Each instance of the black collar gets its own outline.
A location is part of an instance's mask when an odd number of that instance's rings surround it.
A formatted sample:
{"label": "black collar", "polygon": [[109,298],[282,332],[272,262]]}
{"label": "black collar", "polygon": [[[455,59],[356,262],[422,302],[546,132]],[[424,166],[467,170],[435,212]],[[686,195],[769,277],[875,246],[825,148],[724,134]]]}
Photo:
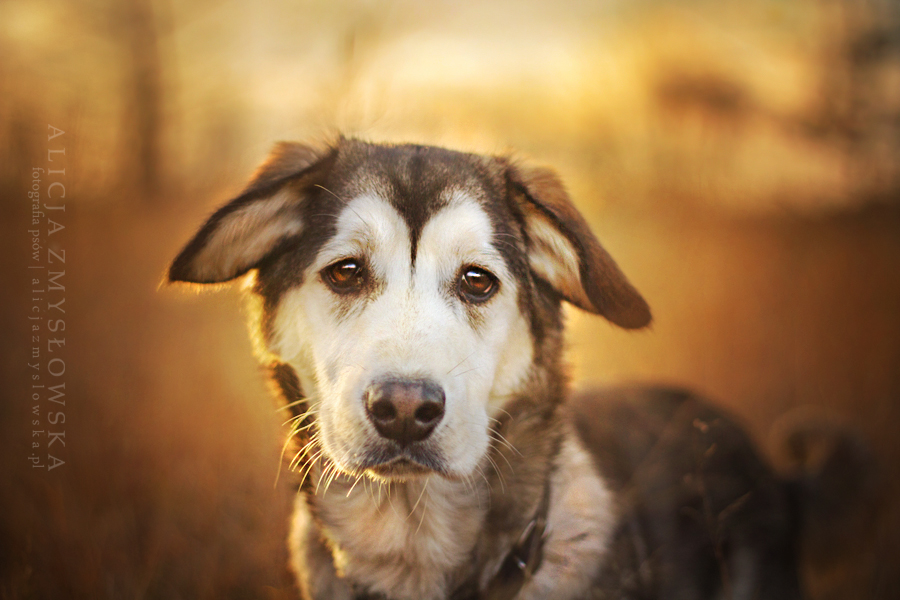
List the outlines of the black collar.
{"label": "black collar", "polygon": [[541,565],[550,500],[550,478],[548,478],[544,488],[543,496],[533,518],[526,524],[516,542],[506,555],[500,567],[483,592],[478,592],[477,574],[451,594],[451,600],[513,600],[522,588]]}

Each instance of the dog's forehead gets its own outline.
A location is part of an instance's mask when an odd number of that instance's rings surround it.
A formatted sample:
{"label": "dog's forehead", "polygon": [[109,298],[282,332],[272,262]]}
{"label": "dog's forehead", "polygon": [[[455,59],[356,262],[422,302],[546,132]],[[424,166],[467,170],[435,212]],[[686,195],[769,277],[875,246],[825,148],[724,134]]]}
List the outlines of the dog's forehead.
{"label": "dog's forehead", "polygon": [[391,204],[406,222],[415,238],[430,217],[442,209],[453,199],[463,196],[481,205],[494,222],[506,217],[503,199],[503,184],[495,162],[488,158],[434,147],[416,145],[387,146],[352,142],[341,148],[328,189],[343,200],[373,194]]}

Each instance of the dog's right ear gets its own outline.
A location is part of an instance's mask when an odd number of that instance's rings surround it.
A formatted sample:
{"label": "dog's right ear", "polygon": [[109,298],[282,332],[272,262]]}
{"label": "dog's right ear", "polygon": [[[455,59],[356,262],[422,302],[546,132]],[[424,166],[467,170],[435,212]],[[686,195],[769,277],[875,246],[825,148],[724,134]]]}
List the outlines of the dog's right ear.
{"label": "dog's right ear", "polygon": [[200,229],[174,260],[168,271],[169,282],[220,283],[237,278],[253,268],[287,241],[300,235],[302,231],[301,206],[310,189],[325,176],[337,152],[335,147],[317,148],[295,143],[279,143],[273,150],[241,195],[215,212]]}

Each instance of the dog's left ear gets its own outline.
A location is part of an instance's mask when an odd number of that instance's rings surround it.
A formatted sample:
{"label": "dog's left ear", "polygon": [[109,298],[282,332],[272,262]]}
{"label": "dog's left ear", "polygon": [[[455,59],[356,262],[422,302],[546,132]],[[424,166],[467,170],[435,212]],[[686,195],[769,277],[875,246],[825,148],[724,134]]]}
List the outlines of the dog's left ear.
{"label": "dog's left ear", "polygon": [[242,194],[215,212],[174,260],[168,272],[169,282],[220,283],[234,279],[257,267],[260,263],[302,232],[301,208],[312,187],[324,176],[336,153],[336,148],[318,148],[296,143],[279,143],[273,150],[268,158],[258,170]]}
{"label": "dog's left ear", "polygon": [[524,217],[525,230],[528,240],[528,253],[531,269],[539,277],[551,285],[563,298],[585,310],[602,315],[611,322],[626,329],[642,328],[651,322],[651,314],[648,305],[593,235],[584,219],[571,202],[560,180],[552,170],[544,168],[527,168],[506,163],[507,183],[510,195],[517,200]]}

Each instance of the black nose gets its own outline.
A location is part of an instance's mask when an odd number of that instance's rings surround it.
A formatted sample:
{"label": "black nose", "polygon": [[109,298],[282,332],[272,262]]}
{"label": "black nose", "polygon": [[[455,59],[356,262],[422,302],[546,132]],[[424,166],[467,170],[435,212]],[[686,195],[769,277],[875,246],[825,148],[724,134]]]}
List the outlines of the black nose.
{"label": "black nose", "polygon": [[396,441],[403,446],[426,439],[442,418],[444,414],[445,397],[442,388],[431,381],[418,379],[389,379],[368,386],[365,396],[365,404],[368,415],[377,430],[383,437]]}

